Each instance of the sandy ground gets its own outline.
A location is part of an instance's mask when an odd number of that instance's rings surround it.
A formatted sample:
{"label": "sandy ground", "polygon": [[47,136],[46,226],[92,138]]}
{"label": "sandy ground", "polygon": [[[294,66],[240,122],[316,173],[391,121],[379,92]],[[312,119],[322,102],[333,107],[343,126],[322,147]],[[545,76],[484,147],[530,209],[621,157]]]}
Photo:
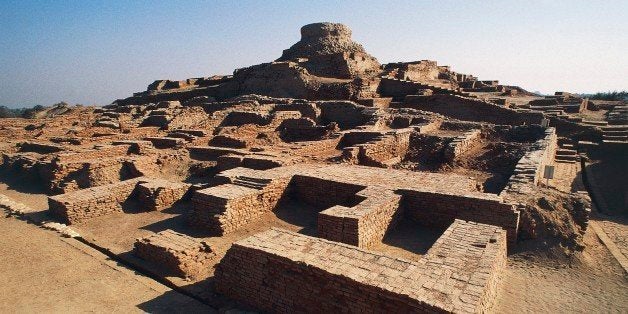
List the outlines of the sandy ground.
{"label": "sandy ground", "polygon": [[516,253],[509,256],[507,268],[502,277],[501,287],[494,310],[498,313],[628,313],[628,277],[622,268],[597,238],[590,228],[585,237],[587,248],[571,266],[565,263],[560,263],[534,253]]}
{"label": "sandy ground", "polygon": [[37,312],[56,313],[98,312],[106,313],[119,312],[129,313],[136,312],[211,312],[210,308],[190,298],[177,293],[147,278],[122,268],[111,261],[107,261],[106,256],[82,246],[77,240],[60,238],[57,234],[16,219],[2,217],[0,221],[0,230],[4,230],[0,241],[0,264],[2,268],[0,275],[0,313],[33,313]]}

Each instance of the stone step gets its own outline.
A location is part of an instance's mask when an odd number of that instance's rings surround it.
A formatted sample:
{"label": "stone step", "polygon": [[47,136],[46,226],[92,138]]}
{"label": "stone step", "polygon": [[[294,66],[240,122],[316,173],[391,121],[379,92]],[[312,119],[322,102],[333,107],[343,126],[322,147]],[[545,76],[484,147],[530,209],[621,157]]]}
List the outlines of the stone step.
{"label": "stone step", "polygon": [[555,155],[558,156],[575,156],[577,152],[575,150],[567,149],[558,149]]}
{"label": "stone step", "polygon": [[555,157],[555,161],[559,162],[560,161],[577,161],[579,157],[576,155],[556,155]]}
{"label": "stone step", "polygon": [[262,189],[267,185],[263,184],[255,183],[254,182],[237,179],[234,179],[232,183],[232,184],[245,187],[261,190]]}
{"label": "stone step", "polygon": [[603,134],[603,138],[604,140],[619,141],[624,141],[628,140],[628,135],[609,135]]}

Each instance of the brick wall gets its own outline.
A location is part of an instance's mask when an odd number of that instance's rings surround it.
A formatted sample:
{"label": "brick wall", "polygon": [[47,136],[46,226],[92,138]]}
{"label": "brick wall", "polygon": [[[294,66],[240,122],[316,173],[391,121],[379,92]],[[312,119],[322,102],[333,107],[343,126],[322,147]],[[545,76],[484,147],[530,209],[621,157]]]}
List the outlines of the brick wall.
{"label": "brick wall", "polygon": [[275,209],[278,202],[284,197],[290,178],[280,178],[272,180],[257,180],[253,178],[246,178],[238,177],[231,183],[196,191],[192,195],[192,212],[190,218],[190,223],[209,231],[213,234],[223,235],[239,229],[254,221],[260,216]]}
{"label": "brick wall", "polygon": [[514,205],[504,202],[501,197],[492,194],[473,192],[469,192],[457,195],[449,193],[440,192],[436,193],[414,189],[405,189],[398,192],[403,195],[402,202],[403,209],[406,217],[426,226],[439,227],[445,228],[456,219],[460,219],[499,226],[506,230],[508,237],[508,241],[513,244],[516,241],[520,212],[514,209]]}
{"label": "brick wall", "polygon": [[379,187],[369,187],[357,193],[355,196],[363,200],[354,207],[334,206],[319,213],[318,218],[318,236],[325,239],[350,244],[363,248],[367,248],[383,239],[389,229],[394,228],[403,214],[399,208],[401,196],[387,189]]}
{"label": "brick wall", "polygon": [[438,95],[414,97],[411,102],[405,102],[398,107],[410,108],[429,111],[445,115],[456,119],[472,121],[487,122],[495,124],[508,124],[512,125],[531,124],[540,124],[544,116],[541,112],[521,112],[506,108],[478,99],[470,98],[459,96],[438,94]]}
{"label": "brick wall", "polygon": [[505,197],[510,193],[526,193],[527,190],[537,185],[543,176],[545,166],[553,163],[554,157],[557,147],[557,136],[554,128],[549,128],[545,130],[544,137],[535,142],[531,148],[518,162],[513,173],[510,178],[505,189],[499,194]]}
{"label": "brick wall", "polygon": [[217,268],[215,275],[217,291],[229,297],[252,306],[261,311],[279,313],[305,312],[309,313],[374,312],[400,313],[405,312],[454,312],[477,313],[490,310],[497,286],[497,279],[506,262],[506,247],[505,232],[497,227],[456,220],[445,232],[425,257],[417,262],[411,262],[339,243],[306,236],[275,228],[235,243],[229,250]]}
{"label": "brick wall", "polygon": [[171,207],[176,202],[182,199],[189,189],[190,185],[188,184],[177,182],[172,182],[160,179],[156,179],[146,182],[139,182],[136,188],[138,200],[144,209],[151,210],[162,210]]}
{"label": "brick wall", "polygon": [[466,132],[462,135],[454,138],[444,149],[444,155],[445,159],[449,160],[453,160],[465,152],[474,145],[474,143],[480,140],[481,134],[481,130],[474,130],[472,131]]}
{"label": "brick wall", "polygon": [[195,239],[186,235],[175,232],[171,230],[166,230],[145,238],[137,239],[134,245],[134,254],[143,259],[151,262],[171,273],[177,276],[184,277],[195,277],[203,274],[209,272],[209,265],[215,257],[215,254],[206,242]]}
{"label": "brick wall", "polygon": [[132,194],[138,182],[142,182],[143,178],[136,178],[120,182],[58,195],[49,197],[48,201],[50,213],[69,224],[73,224],[83,222],[92,218],[109,214],[123,211],[122,205]]}

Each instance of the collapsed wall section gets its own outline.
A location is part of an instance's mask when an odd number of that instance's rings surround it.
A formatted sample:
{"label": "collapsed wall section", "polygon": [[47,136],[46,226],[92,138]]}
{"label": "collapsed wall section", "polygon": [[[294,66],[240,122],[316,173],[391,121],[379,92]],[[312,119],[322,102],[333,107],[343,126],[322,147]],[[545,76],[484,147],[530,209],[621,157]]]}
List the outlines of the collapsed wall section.
{"label": "collapsed wall section", "polygon": [[423,259],[413,262],[391,257],[344,244],[306,236],[274,228],[233,244],[217,268],[215,278],[218,292],[263,311],[282,313],[305,312],[371,312],[375,309],[384,312],[454,312],[477,313],[489,310],[496,291],[498,276],[506,262],[506,233],[498,227],[456,220],[445,232]]}

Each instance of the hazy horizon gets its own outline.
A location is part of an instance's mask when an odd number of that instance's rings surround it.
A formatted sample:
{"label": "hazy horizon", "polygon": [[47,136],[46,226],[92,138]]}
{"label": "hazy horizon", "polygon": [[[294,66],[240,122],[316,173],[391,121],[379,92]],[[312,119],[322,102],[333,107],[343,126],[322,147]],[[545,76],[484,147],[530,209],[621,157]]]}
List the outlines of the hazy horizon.
{"label": "hazy horizon", "polygon": [[104,105],[143,90],[156,79],[181,79],[219,74],[231,74],[234,69],[275,60],[300,38],[299,27],[309,23],[326,21],[344,23],[352,29],[354,39],[382,63],[429,59],[450,67],[457,72],[472,74],[484,80],[497,79],[502,83],[548,94],[557,91],[589,93],[628,89],[628,42],[624,37],[628,30],[628,1],[589,2],[585,1],[473,2],[446,2],[442,3],[394,1],[390,2],[346,1],[331,6],[322,1],[298,1],[265,3],[249,2],[242,4],[227,2],[176,2],[130,3],[115,1],[98,1],[51,3],[32,1],[0,1],[0,50],[0,104],[12,108],[37,105],[48,105],[60,102]]}

